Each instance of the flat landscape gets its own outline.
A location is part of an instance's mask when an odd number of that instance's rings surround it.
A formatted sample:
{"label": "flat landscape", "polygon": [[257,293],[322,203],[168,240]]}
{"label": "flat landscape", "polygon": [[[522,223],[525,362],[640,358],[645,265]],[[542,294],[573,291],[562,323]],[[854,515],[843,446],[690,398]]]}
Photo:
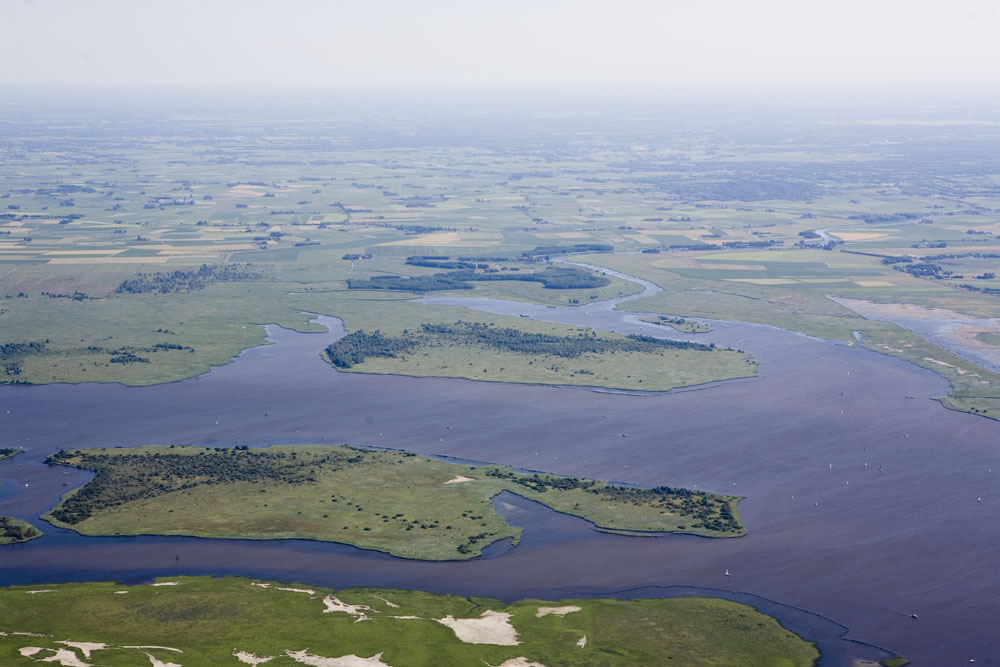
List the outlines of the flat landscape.
{"label": "flat landscape", "polygon": [[[788,108],[776,116],[765,104],[736,119],[731,107],[625,97],[578,104],[552,99],[469,106],[370,98],[296,98],[245,105],[220,98],[212,114],[162,99],[7,105],[0,112],[8,140],[0,150],[0,447],[20,454],[1,462],[0,651],[14,664],[71,659],[90,664],[247,664],[426,665],[432,646],[451,660],[512,666],[653,663],[666,654],[679,664],[814,664],[875,664],[898,653],[928,666],[994,658],[1000,584],[960,574],[988,560],[998,533],[994,444],[1000,415],[1000,133],[960,106]],[[519,645],[469,645],[441,618],[483,620],[510,615]],[[294,610],[267,635],[242,645],[232,634],[282,605]],[[650,600],[643,595],[673,586],[700,599]],[[758,613],[733,602],[745,594],[774,604]],[[535,617],[538,606],[580,610]],[[358,623],[357,604],[379,612]],[[206,640],[195,629],[215,622]],[[707,590],[730,600],[701,600]]]}

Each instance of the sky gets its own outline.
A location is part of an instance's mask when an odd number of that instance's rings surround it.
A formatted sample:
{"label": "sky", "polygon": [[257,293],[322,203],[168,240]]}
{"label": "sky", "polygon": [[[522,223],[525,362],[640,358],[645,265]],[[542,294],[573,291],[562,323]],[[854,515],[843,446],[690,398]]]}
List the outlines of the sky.
{"label": "sky", "polygon": [[956,85],[1000,88],[1000,0],[346,0],[0,0],[0,85],[278,85],[332,87],[350,85],[700,85]]}

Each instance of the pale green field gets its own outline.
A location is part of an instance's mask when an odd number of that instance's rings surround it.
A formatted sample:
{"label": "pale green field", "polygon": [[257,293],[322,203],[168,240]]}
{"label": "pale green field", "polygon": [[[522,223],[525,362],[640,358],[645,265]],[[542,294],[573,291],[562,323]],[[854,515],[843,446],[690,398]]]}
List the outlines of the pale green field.
{"label": "pale green field", "polygon": [[[359,588],[336,590],[299,583],[288,584],[239,578],[171,577],[150,585],[126,586],[114,583],[74,583],[0,589],[0,660],[6,665],[27,665],[56,656],[82,664],[117,666],[180,664],[189,667],[246,664],[246,660],[268,658],[267,665],[326,664],[408,667],[435,665],[563,665],[600,666],[674,664],[690,666],[809,667],[820,657],[816,647],[783,628],[776,620],[742,604],[711,598],[619,600],[610,599],[522,600],[511,602],[408,591]],[[444,623],[480,628],[480,643],[472,643]]]}

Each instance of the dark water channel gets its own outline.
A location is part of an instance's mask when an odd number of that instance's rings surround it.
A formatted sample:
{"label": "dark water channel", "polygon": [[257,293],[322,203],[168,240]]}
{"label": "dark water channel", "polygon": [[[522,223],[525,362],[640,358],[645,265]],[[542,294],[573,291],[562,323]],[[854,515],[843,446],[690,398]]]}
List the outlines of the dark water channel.
{"label": "dark water channel", "polygon": [[[695,339],[746,349],[761,363],[759,378],[649,396],[459,380],[337,373],[317,355],[342,329],[337,319],[321,317],[331,334],[300,334],[272,326],[268,330],[275,344],[247,350],[232,363],[192,380],[150,387],[103,385],[0,387],[0,447],[23,447],[26,453],[0,464],[0,512],[30,520],[47,533],[41,540],[0,548],[0,585],[83,580],[141,581],[176,574],[236,574],[323,585],[396,587],[514,599],[599,595],[633,597],[709,594],[750,602],[820,645],[826,665],[850,665],[855,658],[886,656],[866,643],[890,648],[921,665],[1000,664],[1000,448],[1000,422],[946,410],[931,399],[948,392],[944,379],[910,364],[865,350],[761,326],[714,322],[715,331]],[[144,444],[253,445],[298,442],[367,444],[638,484],[686,486],[740,495],[747,537],[722,540],[685,536],[629,537],[597,532],[588,524],[510,495],[497,499],[498,508],[526,533],[517,548],[497,545],[486,558],[449,564],[408,561],[343,545],[303,541],[252,541],[162,537],[88,538],[54,528],[37,519],[66,490],[84,482],[87,473],[42,465],[45,455],[64,447],[134,446]],[[602,305],[556,309],[510,302],[438,298],[427,299],[603,329],[687,338]]]}

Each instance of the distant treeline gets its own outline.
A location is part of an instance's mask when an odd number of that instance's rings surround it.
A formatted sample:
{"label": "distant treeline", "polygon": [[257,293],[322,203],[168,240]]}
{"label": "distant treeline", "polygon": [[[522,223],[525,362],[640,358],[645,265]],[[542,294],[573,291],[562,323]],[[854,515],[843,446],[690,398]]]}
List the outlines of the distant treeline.
{"label": "distant treeline", "polygon": [[561,336],[539,333],[531,333],[508,327],[501,328],[490,324],[459,322],[452,324],[422,324],[423,333],[447,337],[450,342],[481,346],[535,356],[555,356],[565,358],[576,358],[585,353],[600,354],[619,352],[658,352],[664,349],[694,349],[707,351],[715,347],[684,341],[676,341],[632,334],[624,338],[602,338],[593,333],[574,336]]}
{"label": "distant treeline", "polygon": [[582,289],[603,287],[610,284],[610,280],[584,269],[575,267],[567,268],[548,267],[545,271],[525,273],[517,272],[501,272],[481,273],[467,269],[421,276],[406,277],[402,276],[375,276],[370,279],[348,279],[348,289],[374,289],[419,292],[472,289],[471,282],[506,280],[515,280],[541,283],[545,289]]}
{"label": "distant treeline", "polygon": [[359,330],[341,338],[325,350],[330,360],[338,368],[347,368],[374,357],[392,358],[418,347],[437,345],[459,345],[488,348],[539,357],[550,356],[565,358],[575,358],[585,354],[604,354],[618,352],[635,352],[656,353],[668,349],[691,349],[705,351],[715,349],[714,344],[706,345],[684,341],[678,341],[635,335],[619,338],[599,338],[593,333],[568,336],[526,332],[518,329],[481,323],[459,321],[453,324],[422,324],[419,332],[404,330],[400,337],[387,336],[378,331],[369,333]]}
{"label": "distant treeline", "polygon": [[263,274],[252,267],[250,263],[245,264],[203,265],[198,269],[187,271],[178,270],[168,273],[137,273],[135,278],[123,281],[116,289],[116,293],[128,294],[188,292],[204,288],[216,282],[244,282],[262,279]]}
{"label": "distant treeline", "polygon": [[955,274],[950,270],[946,270],[940,265],[928,262],[904,262],[893,264],[893,269],[918,277],[939,279],[948,278],[962,278],[962,275]]}
{"label": "distant treeline", "polygon": [[847,220],[860,220],[868,224],[903,222],[915,219],[921,218],[922,214],[903,212],[898,212],[889,215],[881,214],[859,214],[848,216]]}
{"label": "distant treeline", "polygon": [[613,246],[608,244],[588,243],[580,243],[582,244],[543,246],[532,249],[533,250],[523,252],[522,256],[529,257],[558,254],[592,252],[612,252]]}

